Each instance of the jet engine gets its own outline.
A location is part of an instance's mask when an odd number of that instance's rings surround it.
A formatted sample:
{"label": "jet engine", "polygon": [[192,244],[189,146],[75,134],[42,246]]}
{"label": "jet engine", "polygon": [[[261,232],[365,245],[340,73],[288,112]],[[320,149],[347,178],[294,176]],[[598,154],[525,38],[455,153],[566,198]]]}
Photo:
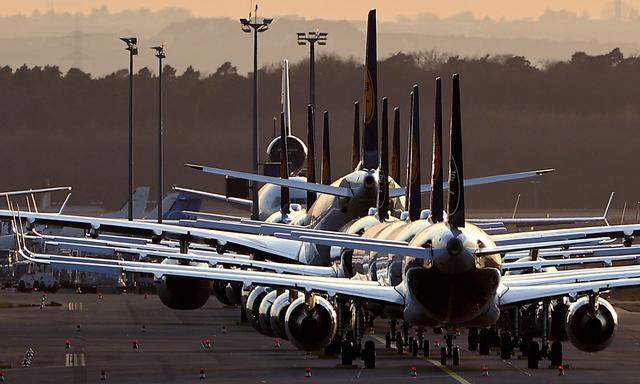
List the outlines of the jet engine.
{"label": "jet engine", "polygon": [[260,325],[259,318],[259,309],[261,304],[263,300],[272,290],[272,288],[259,286],[252,289],[247,298],[245,306],[247,318],[254,329],[259,333],[267,335],[262,329]]}
{"label": "jet engine", "polygon": [[232,305],[231,301],[228,298],[226,294],[226,287],[228,283],[225,281],[220,281],[216,280],[212,282],[212,289],[215,296],[222,304],[227,305]]}
{"label": "jet engine", "polygon": [[[162,303],[169,308],[177,310],[191,310],[201,308],[207,301],[211,293],[212,288],[210,280],[190,277],[181,277],[168,275],[161,278],[157,287],[158,295]],[[189,265],[202,268],[208,268],[208,263],[189,263]],[[178,264],[175,260],[166,259],[161,263],[166,264]]]}
{"label": "jet engine", "polygon": [[582,297],[570,306],[565,327],[569,339],[574,346],[579,349],[586,352],[597,352],[609,346],[613,339],[617,326],[617,314],[615,310],[609,302],[601,298],[597,298],[594,303],[590,303],[589,297]]}
{"label": "jet engine", "polygon": [[337,328],[337,314],[331,303],[327,300],[319,296],[315,295],[310,297],[311,306],[307,301],[305,297],[300,297],[291,303],[285,315],[285,331],[288,339],[294,346],[305,351],[313,351],[323,348],[330,343],[335,335]]}
{"label": "jet engine", "polygon": [[285,328],[285,317],[288,309],[292,301],[292,294],[294,300],[303,295],[297,291],[286,291],[280,294],[274,301],[270,307],[269,316],[270,327],[275,337],[278,337],[284,340],[288,339]]}
{"label": "jet engine", "polygon": [[270,311],[273,304],[279,295],[283,291],[273,290],[266,294],[262,300],[259,306],[258,313],[258,321],[260,328],[262,334],[269,337],[274,337],[275,335],[271,327],[270,318]]}

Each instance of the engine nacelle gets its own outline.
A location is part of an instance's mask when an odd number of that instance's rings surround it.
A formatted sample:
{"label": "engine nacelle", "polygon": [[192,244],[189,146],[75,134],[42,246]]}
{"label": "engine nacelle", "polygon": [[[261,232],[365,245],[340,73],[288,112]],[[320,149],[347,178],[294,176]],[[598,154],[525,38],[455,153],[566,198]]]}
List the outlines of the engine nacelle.
{"label": "engine nacelle", "polygon": [[[284,340],[288,340],[285,328],[285,319],[286,313],[291,303],[292,291],[286,291],[279,295],[274,301],[271,306],[269,315],[270,327],[275,337],[278,337]],[[294,290],[293,295],[294,300],[303,294]]]}
{"label": "engine nacelle", "polygon": [[276,336],[271,328],[270,319],[270,311],[272,306],[274,302],[278,296],[278,290],[273,290],[266,294],[262,300],[259,306],[258,313],[258,322],[260,326],[261,333],[266,336],[271,337]]}
{"label": "engine nacelle", "polygon": [[250,323],[255,330],[260,333],[264,334],[259,322],[259,309],[262,302],[266,295],[272,291],[272,288],[259,286],[252,289],[248,296],[246,300],[245,306],[247,318]]}
{"label": "engine nacelle", "polygon": [[605,348],[611,344],[617,327],[617,313],[611,304],[607,301],[601,298],[597,299],[595,306],[590,305],[588,297],[582,297],[570,306],[565,327],[569,339],[574,346],[579,349],[586,352],[596,352]]}
{"label": "engine nacelle", "polygon": [[[164,276],[159,282],[157,289],[159,298],[163,304],[169,308],[177,310],[191,310],[200,308],[207,302],[212,290],[211,280],[190,277]],[[208,263],[189,263],[190,266],[208,268]],[[166,264],[178,264],[175,260],[166,259],[161,263]]]}
{"label": "engine nacelle", "polygon": [[288,339],[294,346],[305,351],[312,351],[324,348],[325,346],[329,344],[335,335],[337,328],[337,314],[331,303],[318,295],[311,298],[316,302],[311,307],[307,305],[304,295],[292,302],[287,310],[285,317],[285,331]]}
{"label": "engine nacelle", "polygon": [[225,295],[227,299],[231,305],[238,306],[242,305],[242,294],[243,296],[242,289],[243,287],[241,283],[230,282],[226,284],[225,289]]}
{"label": "engine nacelle", "polygon": [[228,298],[226,294],[226,287],[228,283],[225,281],[220,281],[216,280],[212,282],[212,289],[214,294],[219,301],[223,304],[228,306],[232,305],[231,301]]}

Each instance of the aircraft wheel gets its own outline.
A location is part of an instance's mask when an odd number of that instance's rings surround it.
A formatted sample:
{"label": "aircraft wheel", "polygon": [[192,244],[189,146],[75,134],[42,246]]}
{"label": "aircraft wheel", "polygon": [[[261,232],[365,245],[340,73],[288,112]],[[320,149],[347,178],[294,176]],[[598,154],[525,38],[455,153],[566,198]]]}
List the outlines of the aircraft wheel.
{"label": "aircraft wheel", "polygon": [[479,339],[479,354],[482,355],[489,355],[490,351],[490,333],[488,329],[482,329],[480,330]]}
{"label": "aircraft wheel", "polygon": [[391,349],[391,334],[390,332],[386,332],[385,335],[385,347],[387,350]]}
{"label": "aircraft wheel", "polygon": [[404,342],[401,334],[399,331],[397,336],[396,334],[396,345],[398,353],[401,354],[404,352]]}
{"label": "aircraft wheel", "polygon": [[538,369],[539,365],[539,346],[538,342],[534,341],[529,342],[528,353],[528,368],[531,369]]}
{"label": "aircraft wheel", "polygon": [[509,332],[504,332],[501,337],[500,351],[500,355],[501,359],[507,360],[511,358],[512,348],[512,341],[511,336]]}
{"label": "aircraft wheel", "polygon": [[468,347],[469,351],[476,351],[478,348],[478,329],[476,328],[470,328],[468,331]]}
{"label": "aircraft wheel", "polygon": [[367,368],[375,368],[375,361],[376,357],[375,346],[374,342],[371,340],[369,340],[365,342],[364,347],[362,354],[362,358],[364,363],[364,367]]}
{"label": "aircraft wheel", "polygon": [[427,339],[426,338],[423,342],[423,353],[425,358],[429,358],[429,353],[430,349],[429,340]]}
{"label": "aircraft wheel", "polygon": [[453,349],[452,354],[453,364],[454,366],[458,366],[460,362],[460,349],[458,346],[454,346]]}
{"label": "aircraft wheel", "polygon": [[441,365],[445,366],[447,362],[447,352],[446,347],[442,346],[440,349],[440,361]]}
{"label": "aircraft wheel", "polygon": [[343,342],[342,340],[341,351],[341,361],[342,365],[348,366],[353,365],[353,348],[352,343],[348,340],[344,340]]}
{"label": "aircraft wheel", "polygon": [[411,350],[412,348],[412,356],[417,358],[419,350],[418,346],[418,342],[416,339],[412,339]]}
{"label": "aircraft wheel", "polygon": [[551,348],[549,356],[551,361],[551,365],[555,367],[563,364],[563,359],[562,344],[561,342],[556,340],[551,344]]}

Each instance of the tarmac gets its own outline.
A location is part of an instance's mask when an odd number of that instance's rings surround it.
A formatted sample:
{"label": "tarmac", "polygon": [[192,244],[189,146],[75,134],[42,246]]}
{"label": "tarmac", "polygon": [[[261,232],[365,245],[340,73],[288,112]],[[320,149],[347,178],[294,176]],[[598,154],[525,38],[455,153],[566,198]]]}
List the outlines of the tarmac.
{"label": "tarmac", "polygon": [[[323,358],[297,350],[284,340],[279,349],[274,347],[274,339],[257,334],[248,324],[239,324],[238,308],[225,307],[212,296],[203,308],[193,311],[175,311],[164,307],[156,295],[124,294],[108,295],[65,293],[48,294],[46,303],[55,302],[62,305],[40,307],[41,293],[20,293],[0,289],[0,366],[12,366],[3,368],[5,383],[204,383],[343,383],[347,382],[384,383],[424,382],[429,383],[637,383],[640,376],[640,314],[619,309],[619,325],[617,335],[610,347],[601,352],[591,354],[578,351],[568,342],[564,343],[565,364],[569,365],[564,376],[559,376],[557,369],[549,369],[547,360],[541,361],[539,370],[527,369],[527,360],[501,360],[496,352],[487,357],[466,351],[466,334],[458,340],[463,352],[460,367],[443,367],[437,362],[439,354],[433,345],[441,335],[428,334],[432,347],[432,360],[402,355],[384,348],[385,321],[376,322],[376,332],[369,337],[376,341],[376,369],[364,369],[360,360],[356,369],[337,368],[338,358]],[[29,347],[34,351],[29,368],[21,366]],[[29,307],[5,308],[8,303],[34,305]],[[212,348],[203,348],[202,341],[208,337],[212,342]],[[482,368],[485,364],[489,370],[489,376],[482,376]],[[411,366],[416,366],[417,377],[410,376]],[[311,368],[311,377],[305,377],[305,368]],[[100,380],[103,368],[106,374],[106,381]],[[204,369],[205,379],[200,378],[200,369]],[[132,346],[135,339],[138,349]]]}

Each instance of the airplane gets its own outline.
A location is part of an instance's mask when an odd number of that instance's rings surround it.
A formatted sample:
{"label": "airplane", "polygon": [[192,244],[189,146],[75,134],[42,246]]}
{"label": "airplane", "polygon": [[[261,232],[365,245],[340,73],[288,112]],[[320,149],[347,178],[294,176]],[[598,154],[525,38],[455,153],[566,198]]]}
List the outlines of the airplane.
{"label": "airplane", "polygon": [[[491,236],[465,219],[459,80],[457,74],[453,79],[454,86],[452,110],[448,220],[435,223],[419,233],[408,243],[380,239],[360,238],[316,232],[287,233],[287,237],[324,245],[332,245],[377,252],[381,255],[402,255],[402,280],[396,285],[391,285],[388,270],[377,279],[305,276],[235,269],[209,268],[203,265],[182,265],[178,263],[156,263],[90,258],[79,258],[30,252],[22,242],[18,251],[25,259],[55,267],[119,272],[152,273],[158,280],[179,277],[193,283],[173,288],[174,299],[187,301],[210,289],[210,280],[232,281],[253,287],[246,305],[259,310],[268,289],[275,289],[278,295],[270,308],[287,308],[283,317],[276,317],[275,325],[282,324],[287,338],[295,345],[308,351],[325,346],[334,338],[339,320],[344,318],[343,307],[335,302],[351,300],[369,307],[371,311],[397,316],[414,325],[450,327],[483,327],[496,325],[501,309],[561,297],[577,299],[569,308],[565,324],[570,340],[581,350],[595,351],[603,349],[610,343],[616,328],[616,312],[598,293],[615,288],[638,286],[640,282],[640,267],[610,267],[605,275],[600,269],[549,272],[515,276],[501,276],[502,253],[579,245],[611,238],[631,238],[640,234],[640,225],[614,225],[603,227],[572,228]],[[139,235],[221,239],[222,234],[197,228],[125,222],[73,217],[57,221],[66,225],[73,223],[111,231],[134,232]],[[56,221],[37,213],[19,213],[17,222]],[[455,361],[459,359],[459,350],[448,344]],[[432,216],[441,214],[436,206],[431,206]],[[448,354],[446,348],[440,352],[445,361]],[[588,325],[593,334],[585,333]],[[368,18],[376,18],[373,10]],[[365,343],[365,351],[373,345]],[[16,220],[14,211],[8,213]],[[229,240],[237,235],[227,234]]]}

